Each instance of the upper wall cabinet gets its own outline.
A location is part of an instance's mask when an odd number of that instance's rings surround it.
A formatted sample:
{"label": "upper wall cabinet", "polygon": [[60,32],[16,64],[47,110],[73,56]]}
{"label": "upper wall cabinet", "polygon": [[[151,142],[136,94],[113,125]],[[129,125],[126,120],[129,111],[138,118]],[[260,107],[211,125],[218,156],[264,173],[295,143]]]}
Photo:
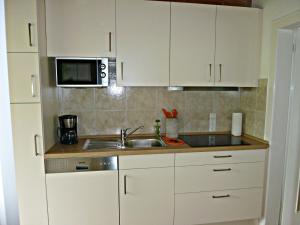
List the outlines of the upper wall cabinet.
{"label": "upper wall cabinet", "polygon": [[117,0],[116,12],[117,50],[117,77],[118,85],[125,86],[169,86],[169,51],[170,29],[170,3],[166,2],[137,0]]}
{"label": "upper wall cabinet", "polygon": [[94,57],[111,57],[115,56],[115,0],[46,0],[46,20],[47,48],[48,56],[61,56]]}
{"label": "upper wall cabinet", "polygon": [[226,6],[217,6],[216,35],[216,45],[215,68],[215,77],[216,75],[215,84],[217,86],[227,86],[250,87],[257,86],[260,64],[260,54],[261,32],[261,10],[253,8],[234,7]]}
{"label": "upper wall cabinet", "polygon": [[171,36],[170,79],[170,86],[214,86],[214,62],[215,40],[215,28],[216,6],[212,5],[189,4],[177,3],[171,3]]}
{"label": "upper wall cabinet", "polygon": [[7,40],[7,44],[8,52],[38,52],[37,29],[37,7],[36,0],[5,0],[6,8],[6,18]]}

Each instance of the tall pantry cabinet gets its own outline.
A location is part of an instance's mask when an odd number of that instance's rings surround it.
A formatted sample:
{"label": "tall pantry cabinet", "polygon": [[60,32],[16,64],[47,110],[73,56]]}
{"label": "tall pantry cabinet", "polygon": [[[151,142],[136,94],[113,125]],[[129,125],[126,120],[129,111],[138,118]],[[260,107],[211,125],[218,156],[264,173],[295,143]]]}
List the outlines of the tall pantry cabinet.
{"label": "tall pantry cabinet", "polygon": [[20,225],[48,225],[44,163],[44,151],[55,143],[55,138],[54,134],[57,102],[55,86],[51,86],[51,80],[48,73],[48,60],[46,56],[45,11],[45,7],[44,0],[6,0],[6,25],[10,90],[10,95],[12,118],[14,145],[14,152],[16,172],[16,179],[19,209]]}

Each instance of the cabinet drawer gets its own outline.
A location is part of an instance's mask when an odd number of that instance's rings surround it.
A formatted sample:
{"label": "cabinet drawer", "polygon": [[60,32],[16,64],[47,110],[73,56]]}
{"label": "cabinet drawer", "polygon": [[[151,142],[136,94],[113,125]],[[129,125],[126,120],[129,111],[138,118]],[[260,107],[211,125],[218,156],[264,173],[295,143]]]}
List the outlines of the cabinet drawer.
{"label": "cabinet drawer", "polygon": [[175,197],[175,225],[190,225],[199,224],[214,223],[238,220],[242,220],[260,218],[262,209],[262,201],[263,189],[259,188],[252,189],[246,189],[226,191],[193,193],[187,194],[177,194]]}
{"label": "cabinet drawer", "polygon": [[176,154],[175,159],[175,166],[198,165],[219,164],[232,163],[255,162],[265,161],[265,154],[266,150],[242,150],[240,151],[226,151],[210,152],[188,153],[180,153]]}
{"label": "cabinet drawer", "polygon": [[264,181],[264,162],[259,162],[255,163],[228,164],[220,165],[191,166],[183,167],[175,167],[175,192],[178,193],[199,192],[204,191],[222,190],[231,189],[250,188],[263,187]]}
{"label": "cabinet drawer", "polygon": [[119,169],[126,169],[145,168],[170,167],[174,167],[174,154],[153,154],[149,155],[140,155],[120,156],[119,159]]}

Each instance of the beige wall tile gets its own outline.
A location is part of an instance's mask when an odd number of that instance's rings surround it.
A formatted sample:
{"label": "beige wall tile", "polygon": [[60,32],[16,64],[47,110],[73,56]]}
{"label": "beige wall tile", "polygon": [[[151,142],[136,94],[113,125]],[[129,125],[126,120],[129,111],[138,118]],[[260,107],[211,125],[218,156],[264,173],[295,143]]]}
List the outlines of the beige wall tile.
{"label": "beige wall tile", "polygon": [[126,104],[126,92],[125,88],[121,88],[121,87],[118,88],[114,86],[114,87],[103,88],[99,88],[95,89],[95,106],[97,109],[108,110],[125,110]]}
{"label": "beige wall tile", "polygon": [[119,134],[121,128],[126,128],[127,126],[126,124],[125,111],[106,111],[102,110],[100,111],[96,111],[95,127],[96,127],[95,130],[97,134]]}
{"label": "beige wall tile", "polygon": [[261,138],[264,138],[265,121],[265,112],[256,112],[255,115],[254,133],[254,136]]}
{"label": "beige wall tile", "polygon": [[61,102],[62,100],[61,109],[63,110],[67,110],[80,111],[78,112],[92,110],[94,107],[94,89],[92,88],[62,88],[61,91]]}
{"label": "beige wall tile", "polygon": [[253,106],[255,109],[256,105],[256,96],[257,88],[242,88],[241,91],[241,109],[246,110],[253,110]]}
{"label": "beige wall tile", "polygon": [[127,110],[155,110],[156,108],[157,94],[157,88],[149,88],[133,87],[127,89]]}
{"label": "beige wall tile", "polygon": [[255,126],[254,128],[255,120],[255,111],[243,111],[243,132],[250,135],[254,135],[254,130]]}
{"label": "beige wall tile", "polygon": [[259,81],[259,85],[257,89],[256,104],[256,110],[259,111],[266,111],[266,107],[267,91],[267,79],[260,79]]}

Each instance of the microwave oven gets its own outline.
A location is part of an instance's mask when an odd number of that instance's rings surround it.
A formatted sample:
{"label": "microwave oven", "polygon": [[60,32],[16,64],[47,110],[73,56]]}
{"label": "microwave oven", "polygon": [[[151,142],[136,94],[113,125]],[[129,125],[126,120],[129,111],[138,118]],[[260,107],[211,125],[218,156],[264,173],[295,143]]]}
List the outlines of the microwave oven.
{"label": "microwave oven", "polygon": [[108,86],[108,58],[80,58],[60,57],[55,58],[56,76],[56,85],[60,87],[104,87]]}

